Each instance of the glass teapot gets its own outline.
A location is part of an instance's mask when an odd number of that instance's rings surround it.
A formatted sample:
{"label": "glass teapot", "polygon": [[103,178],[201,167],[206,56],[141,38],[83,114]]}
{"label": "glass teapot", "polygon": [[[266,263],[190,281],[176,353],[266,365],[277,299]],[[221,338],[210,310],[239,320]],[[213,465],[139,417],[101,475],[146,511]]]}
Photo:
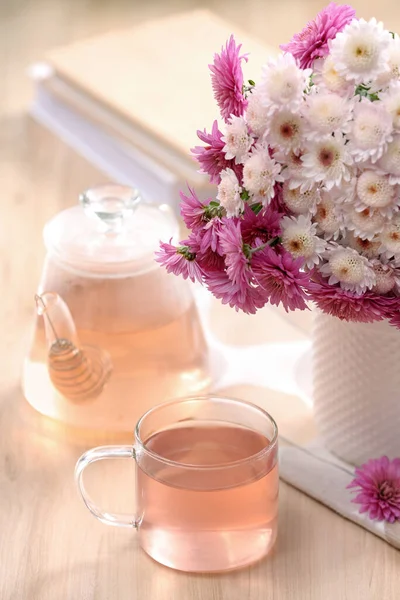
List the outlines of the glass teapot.
{"label": "glass teapot", "polygon": [[188,282],[170,275],[155,262],[154,255],[160,240],[174,238],[178,232],[178,224],[170,209],[164,205],[152,205],[141,201],[138,190],[118,185],[103,185],[81,194],[80,204],[59,213],[44,228],[44,239],[47,252],[41,280],[36,296],[36,313],[32,343],[24,364],[23,387],[28,402],[41,413],[76,427],[121,431],[131,430],[140,416],[149,408],[167,399],[207,390],[210,383],[208,350],[192,293],[192,287]]}

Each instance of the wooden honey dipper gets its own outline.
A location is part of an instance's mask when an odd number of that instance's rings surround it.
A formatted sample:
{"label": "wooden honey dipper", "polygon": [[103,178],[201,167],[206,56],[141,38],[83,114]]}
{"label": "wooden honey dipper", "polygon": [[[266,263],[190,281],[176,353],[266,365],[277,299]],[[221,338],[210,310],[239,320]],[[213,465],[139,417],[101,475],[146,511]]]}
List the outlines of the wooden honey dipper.
{"label": "wooden honey dipper", "polygon": [[[78,401],[95,398],[100,395],[112,371],[111,359],[107,352],[95,346],[79,346],[74,323],[68,307],[59,295],[52,292],[45,292],[44,294],[35,296],[38,313],[44,317],[47,342],[49,347],[47,360],[49,375],[53,385],[65,398],[74,401]],[[55,317],[54,321],[62,324],[62,330],[69,330],[70,336],[58,335],[53,320],[50,315],[53,311]],[[59,319],[63,319],[63,324]]]}

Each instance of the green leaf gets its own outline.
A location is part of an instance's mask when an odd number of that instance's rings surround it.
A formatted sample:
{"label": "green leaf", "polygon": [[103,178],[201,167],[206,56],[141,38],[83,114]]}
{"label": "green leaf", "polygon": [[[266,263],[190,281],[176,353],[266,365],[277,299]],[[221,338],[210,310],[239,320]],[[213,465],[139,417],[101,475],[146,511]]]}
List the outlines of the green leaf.
{"label": "green leaf", "polygon": [[311,89],[315,84],[313,80],[313,78],[314,74],[311,74],[309,78],[309,81],[307,87],[303,90],[304,94],[309,94],[311,90]]}
{"label": "green leaf", "polygon": [[240,195],[240,196],[243,201],[247,201],[250,197],[250,196],[247,190],[245,189],[243,189],[243,190]]}
{"label": "green leaf", "polygon": [[262,206],[263,207],[261,203],[258,203],[251,205],[251,208],[256,215],[262,210]]}
{"label": "green leaf", "polygon": [[250,86],[254,86],[256,85],[254,81],[250,79],[249,78],[248,82]]}
{"label": "green leaf", "polygon": [[358,95],[363,97],[367,97],[368,95],[369,88],[366,88],[363,84],[359,84],[361,85],[358,85],[355,91],[355,95]]}
{"label": "green leaf", "polygon": [[361,84],[356,87],[355,91],[355,95],[359,95],[361,99],[363,97],[364,97],[368,98],[371,102],[378,101],[379,99],[379,94],[378,96],[380,90],[377,92],[370,92],[370,86],[366,86],[365,84]]}

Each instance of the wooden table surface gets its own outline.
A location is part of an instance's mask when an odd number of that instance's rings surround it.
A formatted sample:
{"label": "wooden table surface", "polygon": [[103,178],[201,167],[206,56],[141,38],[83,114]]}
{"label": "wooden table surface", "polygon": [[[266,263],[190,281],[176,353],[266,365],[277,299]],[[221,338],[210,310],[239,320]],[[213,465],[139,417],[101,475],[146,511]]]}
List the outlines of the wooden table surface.
{"label": "wooden table surface", "polygon": [[[40,231],[48,217],[74,203],[80,190],[106,179],[60,142],[31,122],[25,114],[32,95],[26,69],[32,61],[40,59],[47,48],[154,16],[200,6],[212,9],[274,45],[286,40],[325,4],[319,0],[249,0],[244,1],[138,0],[0,0],[0,49],[1,88],[0,99],[0,179],[2,194],[0,219],[1,271],[0,324],[2,347],[0,366],[0,600],[8,600],[194,600],[398,600],[400,596],[400,552],[283,483],[281,489],[279,540],[270,558],[251,568],[226,575],[185,575],[159,566],[139,550],[135,533],[104,526],[91,517],[76,494],[73,479],[74,462],[84,450],[105,440],[97,436],[74,432],[40,417],[25,403],[20,390],[20,373],[33,310],[32,301],[44,255]],[[217,335],[232,344],[304,339],[309,317],[294,318],[292,324],[279,314],[265,311],[253,319],[215,306],[213,321]],[[233,392],[267,407],[276,417],[283,434],[300,440],[313,428],[311,414],[299,399],[268,390],[247,386]],[[88,474],[88,489],[111,510],[133,509],[132,464],[95,464]],[[376,13],[393,30],[400,31],[400,15],[396,0],[359,0],[353,4],[366,19]]]}

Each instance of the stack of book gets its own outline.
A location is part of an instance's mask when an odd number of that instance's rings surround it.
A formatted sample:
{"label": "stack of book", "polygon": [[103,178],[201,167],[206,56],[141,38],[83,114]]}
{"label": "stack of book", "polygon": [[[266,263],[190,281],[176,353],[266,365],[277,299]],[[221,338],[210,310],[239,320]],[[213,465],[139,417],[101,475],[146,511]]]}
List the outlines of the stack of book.
{"label": "stack of book", "polygon": [[114,181],[138,187],[147,198],[153,201],[178,206],[180,189],[185,189],[188,184],[195,187],[201,198],[216,194],[214,189],[209,185],[207,176],[198,172],[198,165],[191,155],[190,148],[200,143],[196,136],[196,129],[210,128],[218,113],[212,91],[208,65],[232,33],[243,44],[242,51],[251,54],[251,66],[244,64],[245,78],[258,79],[262,65],[275,52],[207,11],[193,11],[142,24],[133,28],[106,34],[51,51],[42,62],[32,66],[31,72],[35,85],[35,97],[31,110],[33,117],[56,134]]}

